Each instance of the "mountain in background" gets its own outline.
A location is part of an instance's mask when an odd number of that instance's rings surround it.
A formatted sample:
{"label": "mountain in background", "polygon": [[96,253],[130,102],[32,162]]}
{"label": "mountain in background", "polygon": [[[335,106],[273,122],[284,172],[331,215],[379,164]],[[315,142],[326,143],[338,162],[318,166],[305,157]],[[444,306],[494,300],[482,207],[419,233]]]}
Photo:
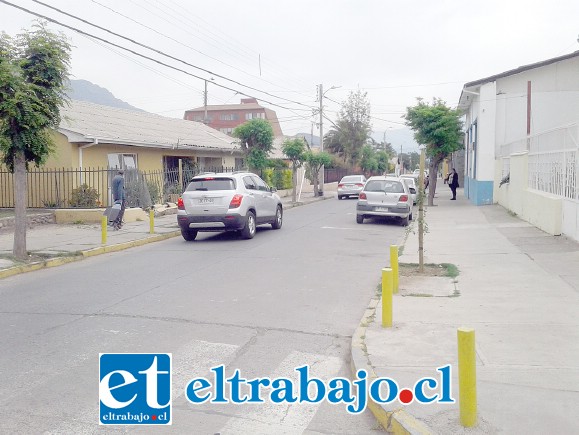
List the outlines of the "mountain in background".
{"label": "mountain in background", "polygon": [[117,98],[108,90],[86,80],[71,80],[68,87],[67,95],[71,99],[89,102],[106,106],[136,111],[145,112],[145,111],[129,104]]}
{"label": "mountain in background", "polygon": [[310,146],[317,147],[319,147],[320,143],[319,137],[310,133],[298,133],[293,137],[298,137],[303,138],[307,141]]}

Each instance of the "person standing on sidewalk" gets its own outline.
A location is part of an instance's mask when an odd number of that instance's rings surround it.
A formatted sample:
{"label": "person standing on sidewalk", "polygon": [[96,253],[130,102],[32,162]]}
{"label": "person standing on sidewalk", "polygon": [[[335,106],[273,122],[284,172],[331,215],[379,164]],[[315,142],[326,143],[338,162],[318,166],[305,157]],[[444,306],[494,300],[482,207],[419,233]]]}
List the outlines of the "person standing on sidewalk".
{"label": "person standing on sidewalk", "polygon": [[113,199],[115,203],[120,202],[121,206],[120,212],[115,219],[113,223],[113,228],[117,230],[121,228],[122,222],[126,204],[126,200],[124,182],[124,171],[120,170],[115,176],[112,181],[112,191]]}
{"label": "person standing on sidewalk", "polygon": [[456,190],[459,186],[458,179],[458,175],[455,170],[456,169],[452,168],[452,172],[449,174],[448,183],[453,195],[451,199],[452,200],[456,200]]}

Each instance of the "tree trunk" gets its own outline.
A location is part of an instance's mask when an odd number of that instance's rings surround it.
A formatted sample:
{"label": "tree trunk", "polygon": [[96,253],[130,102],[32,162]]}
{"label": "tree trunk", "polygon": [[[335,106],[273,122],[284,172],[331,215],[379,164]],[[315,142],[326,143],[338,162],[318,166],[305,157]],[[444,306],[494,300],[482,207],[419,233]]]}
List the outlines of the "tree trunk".
{"label": "tree trunk", "polygon": [[14,235],[13,254],[16,258],[24,260],[27,259],[26,238],[26,230],[27,226],[26,211],[27,187],[27,177],[26,164],[24,152],[19,151],[15,154],[14,165],[14,190],[15,220]]}
{"label": "tree trunk", "polygon": [[317,170],[312,169],[312,174],[314,179],[313,183],[314,189],[314,197],[318,197],[318,193],[319,189],[318,190],[319,182],[319,169]]}
{"label": "tree trunk", "polygon": [[428,206],[434,206],[433,202],[436,189],[438,169],[439,165],[442,160],[435,161],[431,160],[429,166],[429,175],[428,198]]}
{"label": "tree trunk", "polygon": [[292,170],[292,182],[293,186],[292,197],[292,202],[295,203],[297,199],[297,193],[296,195],[297,185],[297,169],[295,165],[293,165]]}

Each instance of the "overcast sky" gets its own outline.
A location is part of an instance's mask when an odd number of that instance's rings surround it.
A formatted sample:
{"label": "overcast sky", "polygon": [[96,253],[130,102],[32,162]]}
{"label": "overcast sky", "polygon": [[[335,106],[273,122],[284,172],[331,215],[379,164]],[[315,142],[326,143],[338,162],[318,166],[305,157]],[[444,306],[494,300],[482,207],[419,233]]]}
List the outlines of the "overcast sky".
{"label": "overcast sky", "polygon": [[[71,68],[71,78],[88,80],[111,91],[116,97],[145,110],[166,116],[182,118],[185,110],[203,105],[204,79],[214,79],[208,86],[208,104],[238,103],[244,95],[257,97],[263,105],[276,111],[285,135],[309,132],[319,116],[312,117],[312,110],[319,107],[316,96],[318,83],[327,91],[323,111],[332,121],[350,91],[360,89],[368,93],[375,136],[384,134],[397,147],[412,144],[395,143],[398,129],[403,128],[402,113],[420,97],[429,100],[437,96],[455,108],[464,83],[525,65],[579,50],[579,0],[522,1],[488,0],[480,2],[449,0],[290,0],[247,1],[125,0],[43,0],[47,4],[177,58],[173,60],[57,12],[31,0],[5,0],[184,70],[191,74],[179,72],[51,23],[48,27],[65,33],[73,46]],[[31,26],[36,17],[0,2],[0,29],[13,36]],[[325,133],[332,126],[324,121]],[[316,123],[313,134],[320,134]]]}

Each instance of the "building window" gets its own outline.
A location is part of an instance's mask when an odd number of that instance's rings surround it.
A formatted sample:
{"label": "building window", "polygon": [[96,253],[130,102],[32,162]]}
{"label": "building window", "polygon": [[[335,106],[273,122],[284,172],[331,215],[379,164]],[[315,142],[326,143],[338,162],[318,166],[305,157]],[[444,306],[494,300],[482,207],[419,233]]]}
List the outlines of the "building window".
{"label": "building window", "polygon": [[233,128],[220,128],[220,131],[226,134],[231,135],[233,130]]}
{"label": "building window", "polygon": [[237,121],[238,119],[239,118],[237,113],[231,113],[229,114],[221,114],[220,116],[220,120],[225,121]]}
{"label": "building window", "polygon": [[137,154],[107,154],[108,161],[108,165],[109,169],[117,169],[128,170],[137,168]]}
{"label": "building window", "polygon": [[245,119],[247,120],[256,119],[258,118],[265,119],[265,113],[246,113],[245,115]]}

